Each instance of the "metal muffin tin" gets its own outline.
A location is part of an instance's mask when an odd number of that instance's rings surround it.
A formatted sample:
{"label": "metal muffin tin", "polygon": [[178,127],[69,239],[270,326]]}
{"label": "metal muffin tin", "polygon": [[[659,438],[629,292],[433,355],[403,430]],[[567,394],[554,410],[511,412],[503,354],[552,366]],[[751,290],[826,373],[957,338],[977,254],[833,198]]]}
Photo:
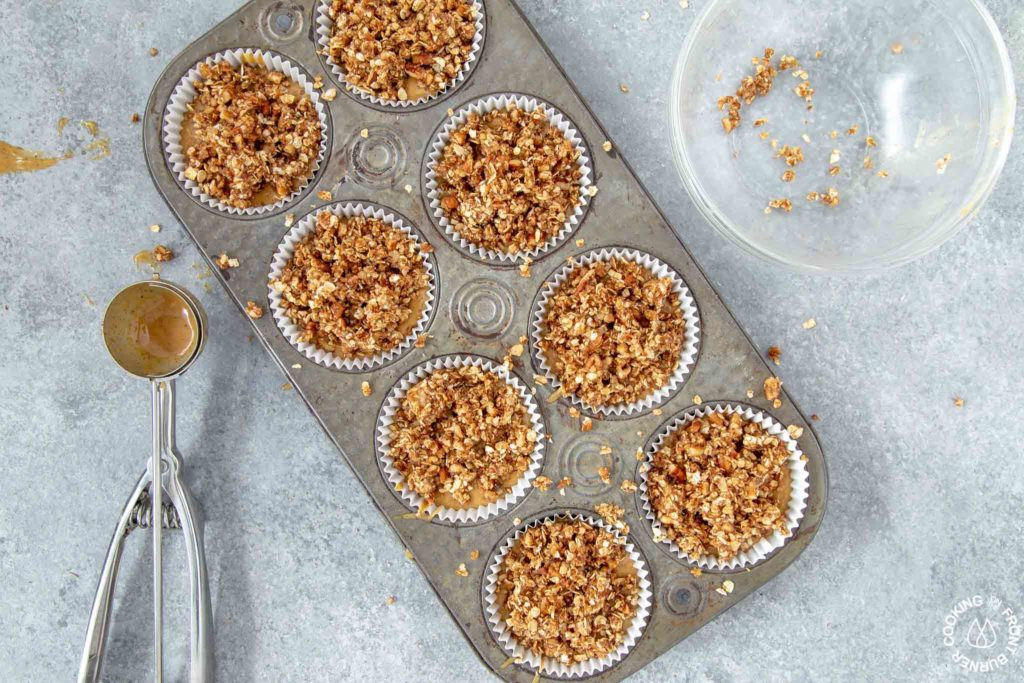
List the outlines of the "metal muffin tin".
{"label": "metal muffin tin", "polygon": [[[600,150],[608,136],[512,0],[485,0],[486,36],[479,61],[466,81],[426,104],[406,109],[381,107],[347,93],[316,50],[316,0],[254,0],[175,56],[155,85],[146,108],[143,145],[153,181],[241,312],[248,299],[259,303],[268,313],[252,323],[258,336],[366,488],[482,661],[502,679],[526,683],[534,679],[534,671],[510,661],[488,627],[481,599],[486,568],[499,543],[517,527],[539,517],[594,508],[601,501],[623,506],[631,540],[645,558],[651,577],[654,602],[643,637],[621,662],[589,678],[595,681],[619,681],[632,674],[784,570],[811,543],[824,513],[827,495],[827,468],[812,428],[787,393],[776,410],[763,398],[762,385],[770,370],[619,153]],[[529,332],[533,301],[548,277],[574,255],[610,245],[647,252],[673,268],[684,280],[699,309],[701,333],[700,355],[682,387],[655,412],[594,420],[592,432],[581,432],[579,419],[569,416],[570,400],[549,401],[552,385],[537,386],[536,397],[551,441],[546,446],[542,473],[556,481],[569,475],[575,483],[564,492],[532,490],[506,512],[475,524],[457,525],[415,518],[382,474],[374,440],[382,404],[396,382],[416,366],[438,356],[470,353],[498,361]],[[709,401],[749,404],[773,416],[780,423],[804,428],[798,444],[807,458],[811,488],[799,529],[783,547],[748,570],[704,571],[698,577],[662,543],[654,542],[637,494],[623,493],[618,486],[624,477],[639,481],[637,454],[672,417],[691,407],[695,394]],[[437,294],[426,348],[413,348],[386,365],[361,374],[317,366],[288,343],[269,312],[267,279],[273,254],[287,231],[284,215],[294,213],[296,220],[324,205],[315,194],[328,189],[336,201],[367,201],[394,209],[436,248]],[[550,103],[566,114],[585,139],[599,193],[592,198],[579,228],[564,243],[537,258],[527,279],[515,265],[488,263],[458,250],[438,227],[425,202],[424,164],[434,135],[451,110],[486,94],[520,92]],[[329,152],[320,172],[301,195],[279,210],[254,217],[230,216],[207,207],[181,188],[169,168],[162,141],[163,112],[176,85],[192,66],[219,50],[249,46],[276,52],[338,90],[338,97],[330,103]],[[514,371],[529,387],[540,370],[533,349],[519,357]],[[224,252],[240,260],[241,267],[222,272],[212,260]],[[606,464],[614,474],[611,484],[602,483],[596,471]],[[731,595],[715,592],[728,577],[736,585]],[[364,380],[374,387],[368,399],[359,390]],[[471,574],[466,578],[455,574],[463,561]],[[468,559],[472,549],[481,552],[477,561]]]}

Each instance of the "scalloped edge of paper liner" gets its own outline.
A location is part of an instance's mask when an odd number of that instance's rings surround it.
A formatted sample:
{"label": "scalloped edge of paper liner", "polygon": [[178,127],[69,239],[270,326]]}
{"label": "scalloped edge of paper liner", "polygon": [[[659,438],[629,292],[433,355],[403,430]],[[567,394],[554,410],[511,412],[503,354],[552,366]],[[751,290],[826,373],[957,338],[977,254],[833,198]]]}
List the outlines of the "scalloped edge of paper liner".
{"label": "scalloped edge of paper liner", "polygon": [[531,342],[542,373],[546,376],[556,392],[561,390],[562,384],[547,361],[546,355],[540,345],[544,317],[549,299],[573,269],[612,259],[624,259],[645,267],[657,277],[669,277],[673,283],[673,290],[677,295],[684,321],[684,340],[677,365],[666,385],[641,400],[630,403],[605,406],[591,406],[574,394],[563,394],[574,404],[588,411],[606,416],[632,415],[652,408],[666,401],[682,387],[694,367],[700,346],[701,324],[698,308],[686,284],[674,269],[655,257],[635,249],[611,247],[595,250],[581,254],[573,258],[572,263],[565,264],[542,286],[535,308],[531,316],[530,330]]}
{"label": "scalloped edge of paper liner", "polygon": [[445,97],[467,78],[479,60],[484,40],[485,28],[485,14],[482,2],[475,0],[469,2],[476,10],[475,26],[476,30],[471,51],[456,77],[450,81],[438,92],[415,100],[387,100],[360,89],[349,83],[345,72],[340,65],[334,62],[330,55],[329,43],[333,32],[334,21],[330,15],[331,0],[319,0],[316,19],[317,46],[336,81],[348,92],[375,105],[391,108],[400,112],[404,109],[424,104]]}
{"label": "scalloped edge of paper liner", "polygon": [[[721,403],[704,407],[687,409],[662,428],[645,453],[639,487],[643,510],[654,541],[668,545],[674,555],[684,562],[712,570],[739,570],[756,565],[774,551],[784,546],[793,536],[803,516],[809,492],[809,472],[798,444],[783,426],[768,413],[747,406]],[[683,552],[676,543],[666,537],[654,512],[647,494],[647,481],[654,454],[659,450],[669,436],[698,417],[705,417],[713,412],[727,414],[738,413],[745,419],[756,422],[768,432],[780,438],[789,452],[788,462],[791,479],[791,493],[786,515],[787,537],[776,531],[769,536],[760,540],[751,548],[739,554],[727,563],[714,556],[704,555],[694,558]]]}
{"label": "scalloped edge of paper liner", "polygon": [[[506,653],[543,675],[561,678],[574,678],[594,675],[623,660],[641,638],[648,622],[653,598],[646,560],[629,539],[628,535],[623,534],[596,515],[569,512],[544,516],[523,526],[507,537],[490,561],[485,581],[485,609],[491,632]],[[640,589],[637,600],[636,612],[625,637],[613,653],[600,658],[593,658],[567,666],[559,662],[541,657],[527,650],[515,640],[500,614],[500,609],[497,603],[496,586],[500,570],[505,557],[526,530],[551,521],[564,521],[568,520],[584,522],[607,531],[621,541],[636,570]]]}
{"label": "scalloped edge of paper liner", "polygon": [[435,518],[454,524],[470,524],[494,517],[506,511],[521,500],[531,489],[533,480],[541,471],[544,457],[545,435],[544,425],[537,403],[527,387],[516,375],[500,364],[484,357],[471,354],[455,354],[436,358],[419,365],[409,372],[392,388],[383,404],[382,411],[377,423],[378,456],[387,480],[397,490],[398,485],[404,482],[404,477],[395,467],[389,453],[391,440],[390,427],[400,403],[410,388],[437,370],[473,366],[497,375],[516,390],[525,405],[533,431],[538,435],[529,465],[508,493],[497,501],[473,508],[450,508],[433,504],[425,505],[422,497],[404,486],[399,492],[404,503],[412,510],[422,514],[429,519]]}
{"label": "scalloped edge of paper liner", "polygon": [[[218,211],[237,216],[254,216],[277,211],[296,199],[309,188],[323,164],[326,156],[329,133],[327,113],[319,94],[313,87],[312,81],[297,67],[280,55],[272,51],[250,48],[238,48],[218,52],[195,64],[179,82],[173,91],[165,110],[162,127],[164,152],[179,186],[206,205]],[[202,192],[197,183],[188,179],[184,175],[188,165],[180,136],[185,114],[197,94],[193,82],[201,79],[198,66],[202,63],[212,65],[226,60],[236,68],[242,64],[244,55],[259,61],[269,70],[283,73],[302,87],[315,106],[320,124],[321,138],[318,156],[306,180],[294,191],[286,197],[271,204],[245,208],[233,207]]]}
{"label": "scalloped edge of paper liner", "polygon": [[292,346],[309,359],[322,366],[350,372],[364,372],[389,362],[402,355],[412,347],[418,336],[424,332],[432,314],[437,287],[434,265],[428,254],[421,252],[422,261],[426,270],[428,282],[427,294],[420,317],[413,329],[398,346],[379,355],[352,359],[341,358],[310,343],[299,340],[300,331],[282,305],[282,297],[269,282],[280,277],[285,267],[294,254],[295,247],[314,231],[318,216],[325,211],[344,217],[360,216],[379,220],[402,232],[420,246],[427,242],[394,211],[378,204],[359,202],[340,202],[324,206],[308,214],[291,228],[275,251],[268,279],[269,300],[273,316],[279,329]]}
{"label": "scalloped edge of paper liner", "polygon": [[[427,160],[425,177],[429,212],[448,238],[465,251],[478,258],[494,262],[513,262],[536,258],[540,255],[561,245],[581,223],[590,198],[588,190],[593,184],[590,159],[583,136],[568,117],[552,105],[528,95],[516,93],[501,93],[482,97],[467,103],[451,114],[433,139]],[[544,113],[549,123],[560,131],[578,152],[577,161],[581,174],[579,182],[579,200],[559,232],[544,243],[528,251],[509,253],[483,248],[465,239],[453,227],[440,204],[440,195],[436,175],[436,166],[454,130],[465,123],[471,113],[482,114],[499,109],[507,109],[513,104],[530,113],[540,108]]]}

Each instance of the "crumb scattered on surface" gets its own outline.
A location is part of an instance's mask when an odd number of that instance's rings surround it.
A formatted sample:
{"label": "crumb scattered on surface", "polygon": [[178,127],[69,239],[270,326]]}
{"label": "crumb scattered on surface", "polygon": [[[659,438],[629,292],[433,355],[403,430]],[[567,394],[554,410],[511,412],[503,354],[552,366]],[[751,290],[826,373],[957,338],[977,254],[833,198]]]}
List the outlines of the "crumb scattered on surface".
{"label": "crumb scattered on surface", "polygon": [[149,230],[154,233],[159,233],[161,230],[161,226],[158,224],[154,224],[149,226]]}
{"label": "crumb scattered on surface", "polygon": [[777,346],[772,346],[768,348],[767,354],[770,360],[777,366],[781,364],[781,357],[782,353],[780,348]]}
{"label": "crumb scattered on surface", "polygon": [[816,321],[814,318],[810,318],[806,320],[802,323],[803,329],[811,329],[816,327]]}
{"label": "crumb scattered on surface", "polygon": [[685,554],[692,558],[710,554],[726,562],[774,532],[788,535],[784,510],[778,497],[784,485],[788,450],[779,438],[766,432],[760,425],[734,412],[694,418],[692,422],[675,431],[653,458],[648,478],[648,494],[652,507],[667,537],[676,543]]}
{"label": "crumb scattered on surface", "polygon": [[636,482],[630,479],[624,479],[620,485],[620,489],[624,492],[630,493],[634,492],[638,489]]}
{"label": "crumb scattered on surface", "polygon": [[474,549],[469,553],[469,557],[471,561],[475,561],[480,557],[480,553],[479,550]]}
{"label": "crumb scattered on surface", "polygon": [[532,480],[532,486],[542,491],[547,491],[553,486],[553,482],[548,476],[541,475]]}
{"label": "crumb scattered on surface", "polygon": [[776,156],[783,159],[788,167],[792,167],[796,166],[804,161],[804,155],[801,147],[785,145],[777,152]]}
{"label": "crumb scattered on surface", "polygon": [[476,10],[467,0],[333,0],[329,12],[334,24],[327,51],[331,60],[345,72],[347,82],[358,90],[391,101],[415,100],[437,93],[456,79],[470,56],[476,31]]}
{"label": "crumb scattered on surface", "polygon": [[938,160],[935,164],[936,169],[936,173],[940,175],[944,174],[952,158],[951,154],[946,154],[942,159]]}
{"label": "crumb scattered on surface", "polygon": [[453,131],[435,168],[441,207],[453,228],[464,239],[482,248],[513,254],[538,248],[557,236],[581,199],[579,183],[581,176],[578,151],[559,129],[551,125],[541,108],[529,113],[513,105],[506,109],[498,109],[482,115],[471,113],[464,124]]}
{"label": "crumb scattered on surface", "polygon": [[332,200],[333,196],[331,192],[327,190],[322,190],[317,192],[317,197],[322,201],[328,202]]}
{"label": "crumb scattered on surface", "polygon": [[672,279],[656,277],[647,267],[625,259],[612,259],[574,267],[550,297],[544,314],[540,346],[566,392],[574,394],[589,405],[599,406],[638,401],[665,386],[678,365],[684,338],[684,321],[678,296],[672,289]]}
{"label": "crumb scattered on surface", "polygon": [[469,572],[467,568],[465,563],[460,563],[456,569],[455,574],[461,577],[465,577],[469,576]]}
{"label": "crumb scattered on surface", "polygon": [[226,270],[230,268],[236,268],[240,266],[240,261],[236,258],[229,257],[227,253],[221,253],[215,260],[215,264],[222,270]]}
{"label": "crumb scattered on surface", "polygon": [[610,483],[610,469],[606,466],[600,466],[597,471],[599,477],[602,482],[606,484]]}
{"label": "crumb scattered on surface", "polygon": [[958,408],[962,408],[965,404],[965,399],[964,399],[960,397],[956,397],[953,399],[954,405]]}
{"label": "crumb scattered on surface", "polygon": [[890,47],[891,52],[895,55],[899,55],[903,52],[904,48],[903,44],[899,42],[893,42]]}
{"label": "crumb scattered on surface", "polygon": [[770,401],[779,399],[782,381],[775,377],[769,377],[764,380],[763,389],[765,398]]}
{"label": "crumb scattered on surface", "polygon": [[152,249],[153,258],[158,262],[168,262],[174,258],[174,252],[164,245],[157,245]]}
{"label": "crumb scattered on surface", "polygon": [[606,152],[611,152],[613,148],[613,144],[609,141],[605,141],[602,145],[602,149]]}
{"label": "crumb scattered on surface", "polygon": [[253,320],[257,320],[263,317],[264,313],[263,308],[254,302],[254,301],[250,300],[246,302],[245,310],[246,314]]}
{"label": "crumb scattered on surface", "polygon": [[795,440],[800,438],[803,434],[804,430],[803,428],[796,425],[790,425],[786,427],[791,438]]}
{"label": "crumb scattered on surface", "polygon": [[372,393],[372,387],[368,381],[363,381],[361,384],[361,392],[364,397],[369,397]]}

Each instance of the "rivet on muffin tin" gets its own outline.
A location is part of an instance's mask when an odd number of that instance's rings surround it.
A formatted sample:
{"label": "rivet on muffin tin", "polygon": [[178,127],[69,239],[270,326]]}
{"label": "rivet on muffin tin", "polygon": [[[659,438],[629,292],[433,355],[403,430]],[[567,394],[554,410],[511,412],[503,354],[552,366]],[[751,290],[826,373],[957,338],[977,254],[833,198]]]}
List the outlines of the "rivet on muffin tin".
{"label": "rivet on muffin tin", "polygon": [[462,85],[472,72],[478,63],[485,38],[486,18],[483,0],[469,0],[476,10],[475,33],[471,51],[457,76],[437,93],[413,100],[387,100],[359,89],[348,83],[344,69],[330,58],[329,45],[333,33],[334,21],[330,15],[332,0],[318,0],[315,19],[318,52],[326,63],[333,77],[346,93],[359,100],[379,108],[401,111],[412,111],[434,103],[449,96]]}
{"label": "rivet on muffin tin", "polygon": [[[590,197],[588,190],[593,183],[591,166],[586,144],[582,135],[567,116],[552,105],[532,96],[515,93],[505,93],[481,97],[462,106],[443,122],[434,136],[426,157],[423,181],[423,192],[431,218],[452,244],[464,252],[476,258],[494,263],[509,263],[527,258],[535,260],[561,245],[581,224],[588,206]],[[575,148],[578,154],[577,163],[580,167],[579,198],[576,205],[559,232],[545,243],[531,250],[513,254],[480,247],[463,238],[453,227],[440,204],[441,197],[436,177],[436,167],[452,133],[459,127],[465,124],[470,114],[480,115],[496,110],[510,108],[513,104],[523,111],[532,112],[538,109],[543,111],[549,123],[560,131]]]}
{"label": "rivet on muffin tin", "polygon": [[167,162],[179,185],[197,201],[214,210],[238,217],[260,216],[281,210],[298,199],[311,187],[325,165],[325,159],[330,139],[330,118],[318,91],[313,88],[313,81],[303,69],[277,53],[252,48],[240,48],[218,52],[202,61],[210,66],[225,61],[236,67],[251,61],[259,62],[269,70],[283,73],[302,87],[315,106],[320,123],[321,137],[318,156],[305,182],[287,197],[271,204],[244,208],[230,206],[204,193],[195,182],[184,177],[188,165],[186,152],[181,143],[181,130],[188,107],[197,95],[193,82],[202,80],[197,63],[182,77],[165,108],[163,123],[163,144]]}
{"label": "rivet on muffin tin", "polygon": [[434,372],[443,369],[472,366],[496,374],[515,389],[526,408],[532,428],[537,437],[529,466],[513,486],[511,491],[495,502],[473,508],[449,508],[432,504],[421,509],[425,517],[457,525],[473,524],[490,519],[506,512],[524,498],[532,489],[532,483],[542,469],[546,440],[544,423],[538,406],[528,387],[519,377],[502,365],[484,357],[467,354],[458,354],[433,359],[416,367],[403,377],[390,391],[382,406],[376,429],[379,466],[392,491],[397,491],[403,503],[411,510],[420,512],[424,499],[404,485],[399,492],[396,487],[404,482],[404,477],[395,467],[389,452],[391,440],[391,425],[403,399],[411,388]]}
{"label": "rivet on muffin tin", "polygon": [[[642,552],[631,540],[628,535],[622,533],[591,512],[560,510],[541,514],[532,520],[513,529],[498,546],[488,562],[483,587],[484,612],[493,636],[502,648],[509,656],[521,661],[523,666],[544,676],[562,679],[573,679],[589,677],[615,666],[626,657],[641,638],[646,628],[652,606],[652,589],[647,561]],[[497,600],[496,587],[503,561],[525,531],[551,521],[581,521],[609,532],[622,543],[628,556],[632,560],[639,582],[639,590],[636,611],[623,641],[615,651],[601,658],[594,658],[568,665],[549,659],[544,659],[525,649],[514,637],[502,618]]]}
{"label": "rivet on muffin tin", "polygon": [[371,203],[345,202],[324,206],[308,214],[290,229],[274,253],[268,280],[270,306],[279,329],[292,346],[307,357],[322,366],[344,371],[361,373],[390,363],[411,349],[418,336],[424,333],[432,317],[437,287],[436,268],[432,254],[420,252],[428,279],[428,289],[422,312],[415,326],[398,347],[375,356],[350,359],[342,358],[311,343],[299,340],[300,330],[288,315],[282,304],[282,297],[269,283],[271,279],[279,278],[288,262],[293,256],[296,246],[315,230],[317,218],[325,210],[339,216],[375,218],[401,231],[418,244],[423,244],[424,240],[404,217],[391,209]]}
{"label": "rivet on muffin tin", "polygon": [[575,268],[613,259],[621,259],[634,262],[648,269],[657,277],[667,277],[671,279],[673,292],[677,295],[684,322],[684,339],[678,363],[667,384],[638,402],[600,406],[590,406],[574,394],[567,394],[566,398],[589,413],[609,417],[635,416],[666,402],[683,386],[697,359],[701,337],[701,328],[699,314],[696,304],[683,280],[671,267],[651,255],[631,248],[612,247],[592,250],[578,255],[549,276],[540,290],[532,311],[530,328],[531,350],[536,366],[550,381],[555,391],[561,388],[561,383],[551,367],[540,345],[544,325],[543,321],[549,299]]}
{"label": "rivet on muffin tin", "polygon": [[[654,540],[667,547],[675,558],[706,569],[731,571],[754,566],[792,539],[797,530],[806,507],[809,489],[809,473],[798,443],[791,438],[786,428],[765,412],[742,404],[723,402],[710,402],[686,410],[663,425],[646,446],[644,459],[638,468],[637,480],[639,484],[637,495],[640,507],[645,517],[646,525]],[[677,544],[667,538],[647,496],[648,474],[655,454],[666,442],[669,436],[698,417],[704,417],[714,412],[726,414],[738,413],[744,418],[756,423],[783,442],[789,452],[788,463],[791,482],[790,500],[786,512],[786,525],[790,535],[784,536],[776,531],[726,563],[716,557],[705,555],[695,558],[686,555]]]}

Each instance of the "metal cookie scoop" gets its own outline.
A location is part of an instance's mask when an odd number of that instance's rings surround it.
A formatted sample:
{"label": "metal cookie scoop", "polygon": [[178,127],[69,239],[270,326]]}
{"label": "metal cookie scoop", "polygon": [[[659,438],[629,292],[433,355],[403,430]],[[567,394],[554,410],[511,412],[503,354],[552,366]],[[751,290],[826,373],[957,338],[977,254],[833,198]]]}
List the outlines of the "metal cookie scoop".
{"label": "metal cookie scoop", "polygon": [[[213,681],[211,608],[200,513],[182,479],[183,462],[175,446],[175,378],[184,373],[200,355],[206,340],[206,316],[197,300],[181,287],[165,281],[152,280],[133,284],[120,291],[107,307],[103,323],[104,341],[112,357],[127,373],[150,380],[152,403],[152,456],[124,508],[108,550],[90,616],[85,647],[78,674],[79,683],[99,682],[110,618],[113,593],[125,538],[136,528],[153,529],[155,681],[162,681],[163,606],[162,601],[162,529],[181,529],[185,534],[191,601],[190,679],[193,683]],[[158,478],[161,486],[152,486]]]}

